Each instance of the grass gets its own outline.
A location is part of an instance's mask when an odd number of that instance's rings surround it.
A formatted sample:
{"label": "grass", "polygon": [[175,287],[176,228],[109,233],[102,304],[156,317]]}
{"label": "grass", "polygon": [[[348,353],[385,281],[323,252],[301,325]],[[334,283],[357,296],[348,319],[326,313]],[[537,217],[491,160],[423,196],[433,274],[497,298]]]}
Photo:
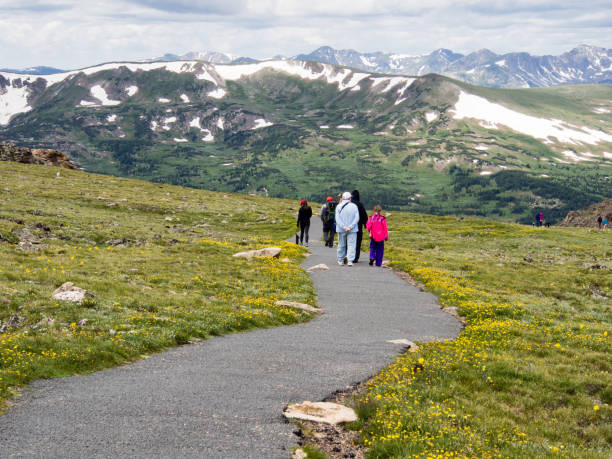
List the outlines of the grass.
{"label": "grass", "polygon": [[[273,305],[278,300],[289,300],[316,305],[315,293],[307,275],[297,264],[303,257],[304,249],[284,241],[292,232],[294,204],[288,201],[223,194],[89,174],[61,169],[0,162],[0,324],[5,330],[0,336],[0,404],[14,395],[16,389],[35,379],[81,374],[135,360],[146,354],[207,337],[255,328],[297,323],[311,318],[307,312]],[[96,297],[80,305],[52,299],[53,290],[68,281],[93,293]],[[282,247],[281,258],[288,257],[290,262],[268,259],[245,260],[231,257],[235,252],[272,245]],[[24,252],[17,247],[21,237],[33,241],[38,250]]]}
{"label": "grass", "polygon": [[391,240],[388,256],[393,267],[406,271],[438,297],[444,308],[454,307],[466,321],[466,327],[456,340],[421,344],[419,352],[404,354],[392,365],[374,378],[360,404],[366,412],[361,434],[372,458],[403,457],[561,457],[608,458],[612,447],[612,371],[610,331],[612,320],[610,305],[612,282],[612,233],[580,228],[540,229],[473,218],[436,217],[394,213],[390,218]]}

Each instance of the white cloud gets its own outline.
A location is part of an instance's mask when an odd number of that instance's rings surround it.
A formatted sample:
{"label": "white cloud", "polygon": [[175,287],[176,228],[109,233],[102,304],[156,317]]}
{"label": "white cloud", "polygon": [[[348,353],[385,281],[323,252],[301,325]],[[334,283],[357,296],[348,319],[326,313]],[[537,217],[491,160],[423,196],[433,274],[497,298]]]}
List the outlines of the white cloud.
{"label": "white cloud", "polygon": [[592,0],[587,8],[580,1],[521,0],[510,2],[498,0],[469,0],[458,5],[450,0],[431,0],[427,3],[407,2],[403,0],[313,0],[309,2],[290,0],[111,0],[105,2],[80,2],[72,0],[0,0],[0,28],[11,32],[0,35],[0,47],[3,51],[0,67],[26,67],[36,65],[50,65],[62,68],[77,68],[112,60],[137,60],[164,54],[210,49],[259,58],[280,54],[291,55],[309,52],[322,45],[360,50],[421,54],[442,47],[465,53],[486,47],[496,52],[527,51],[533,54],[560,54],[582,43],[612,48],[611,20],[612,6],[608,0]]}

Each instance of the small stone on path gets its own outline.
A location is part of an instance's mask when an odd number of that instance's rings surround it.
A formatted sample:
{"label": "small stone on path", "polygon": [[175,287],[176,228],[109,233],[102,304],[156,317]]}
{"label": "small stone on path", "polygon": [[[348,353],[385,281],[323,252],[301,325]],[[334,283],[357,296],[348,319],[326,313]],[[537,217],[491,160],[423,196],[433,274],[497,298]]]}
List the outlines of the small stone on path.
{"label": "small stone on path", "polygon": [[348,407],[339,404],[328,402],[315,402],[305,401],[300,404],[289,405],[283,413],[286,418],[307,420],[334,425],[356,421],[358,418],[354,410]]}
{"label": "small stone on path", "polygon": [[269,247],[265,248],[243,252],[240,252],[233,255],[233,257],[238,258],[245,258],[250,259],[256,257],[274,257],[278,258],[281,252],[281,248],[277,247]]}
{"label": "small stone on path", "polygon": [[311,272],[319,270],[329,270],[329,267],[325,264],[317,264],[319,265],[315,265],[307,269],[307,272]]}
{"label": "small stone on path", "polygon": [[321,310],[313,307],[307,304],[300,303],[296,302],[284,301],[280,300],[282,301],[276,301],[274,304],[277,306],[282,306],[300,309],[305,311],[318,313],[322,312]]}

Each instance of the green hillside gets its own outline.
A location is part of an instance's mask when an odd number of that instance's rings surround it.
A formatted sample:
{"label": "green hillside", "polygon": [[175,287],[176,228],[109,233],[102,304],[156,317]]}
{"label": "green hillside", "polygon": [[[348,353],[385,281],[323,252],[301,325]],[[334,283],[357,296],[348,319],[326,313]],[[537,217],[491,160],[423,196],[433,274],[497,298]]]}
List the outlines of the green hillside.
{"label": "green hillside", "polygon": [[[0,184],[2,204],[0,210],[0,403],[12,395],[13,390],[35,379],[79,374],[108,367],[139,358],[143,355],[197,339],[254,328],[296,323],[310,318],[310,314],[273,304],[280,299],[316,305],[315,295],[307,275],[295,262],[302,260],[303,248],[284,242],[294,225],[294,204],[285,201],[238,195],[230,195],[95,175],[49,167],[0,162]],[[52,292],[65,282],[71,282],[96,296],[80,304],[52,299]],[[232,258],[233,253],[267,246],[282,247],[281,259],[287,257],[293,261]]]}
{"label": "green hillside", "polygon": [[[33,110],[14,117],[8,125],[0,129],[0,138],[27,146],[50,147],[64,151],[88,171],[206,189],[317,201],[332,193],[358,187],[368,208],[378,203],[390,208],[437,214],[483,215],[506,221],[530,222],[540,209],[550,223],[560,221],[568,212],[612,196],[612,142],[600,141],[592,143],[554,138],[539,138],[471,118],[455,119],[453,110],[461,92],[473,95],[541,121],[559,120],[561,128],[582,134],[589,132],[604,136],[612,131],[612,85],[509,90],[477,87],[436,75],[419,76],[410,86],[392,85],[392,77],[373,75],[355,87],[343,89],[322,79],[307,79],[269,68],[224,83],[222,98],[209,97],[216,84],[191,73],[177,73],[164,70],[134,71],[121,67],[88,74],[79,74],[49,87],[35,100]],[[114,106],[82,106],[93,102],[88,89],[101,84],[110,97],[118,98],[128,87],[138,87],[137,93]]]}

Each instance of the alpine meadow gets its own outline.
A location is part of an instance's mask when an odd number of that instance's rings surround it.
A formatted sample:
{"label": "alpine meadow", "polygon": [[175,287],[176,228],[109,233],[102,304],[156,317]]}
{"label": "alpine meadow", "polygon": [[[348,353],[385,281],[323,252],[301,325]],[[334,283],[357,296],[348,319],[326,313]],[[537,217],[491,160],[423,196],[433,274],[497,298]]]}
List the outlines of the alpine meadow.
{"label": "alpine meadow", "polygon": [[[278,457],[439,458],[609,458],[612,450],[612,232],[593,220],[612,196],[612,84],[593,84],[514,89],[477,86],[435,73],[414,75],[387,74],[323,62],[281,59],[220,64],[199,60],[174,60],[174,55],[159,60],[109,63],[67,72],[33,74],[0,72],[0,141],[22,147],[65,152],[76,169],[24,163],[29,149],[0,148],[0,418],[28,414],[32,401],[47,396],[33,381],[85,375],[133,363],[178,346],[185,350],[237,337],[287,330],[333,350],[338,336],[360,335],[377,360],[349,341],[348,367],[366,368],[358,381],[331,373],[340,363],[307,354],[298,344],[271,334],[267,339],[282,348],[259,366],[272,382],[258,384],[283,399],[284,409],[266,396],[252,403],[272,406],[276,414],[231,413],[248,427],[244,440],[267,442],[265,434],[290,443],[276,452]],[[369,215],[374,204],[387,234],[383,267],[368,265],[369,234],[364,233],[360,260],[344,260],[340,251],[323,249],[318,226],[320,203],[358,188]],[[335,389],[324,401],[340,401],[356,412],[355,419],[314,428],[312,417],[290,422],[281,417],[302,393],[286,372],[302,381],[329,373]],[[421,313],[431,298],[430,322],[451,320],[454,331],[445,335],[424,328],[419,339],[407,335],[394,314],[382,340],[366,333],[387,302],[407,312]],[[174,451],[177,457],[205,457],[208,450],[224,457],[264,457],[260,450],[229,449],[233,438],[218,427],[231,425],[218,411],[208,416],[218,424],[208,430],[196,423],[205,410],[193,409],[199,449]],[[223,403],[247,400],[252,380],[228,393],[187,380],[193,396],[207,406],[206,396]],[[479,67],[461,67],[453,73],[493,81],[509,80],[506,63],[496,54]],[[363,318],[364,327],[326,340],[313,333],[343,313]],[[179,438],[181,399],[168,396],[153,407]],[[303,245],[297,244],[296,221],[299,200],[309,200],[315,222]],[[142,413],[123,413],[121,407],[111,407],[127,420],[131,440],[156,431]],[[81,302],[61,300],[52,295],[69,282],[89,292]],[[121,443],[104,437],[83,445],[79,455],[104,455],[94,446]],[[377,58],[386,66],[393,55],[345,55],[357,62]],[[211,359],[191,360],[195,375],[207,373]],[[590,208],[572,215],[583,227],[557,226],[569,212]],[[139,451],[128,446],[125,455],[160,457],[164,450]],[[238,252],[268,248],[281,252],[244,258]],[[42,432],[38,441],[63,446],[63,442]],[[433,54],[405,60],[405,65],[433,60]],[[411,289],[392,298],[392,283]],[[333,59],[332,48],[320,48],[321,59]],[[231,374],[242,372],[236,360],[226,364]],[[56,165],[69,160],[51,151]],[[541,211],[546,226],[532,224]],[[17,427],[0,440],[19,437]],[[254,344],[248,352],[267,352]]]}

